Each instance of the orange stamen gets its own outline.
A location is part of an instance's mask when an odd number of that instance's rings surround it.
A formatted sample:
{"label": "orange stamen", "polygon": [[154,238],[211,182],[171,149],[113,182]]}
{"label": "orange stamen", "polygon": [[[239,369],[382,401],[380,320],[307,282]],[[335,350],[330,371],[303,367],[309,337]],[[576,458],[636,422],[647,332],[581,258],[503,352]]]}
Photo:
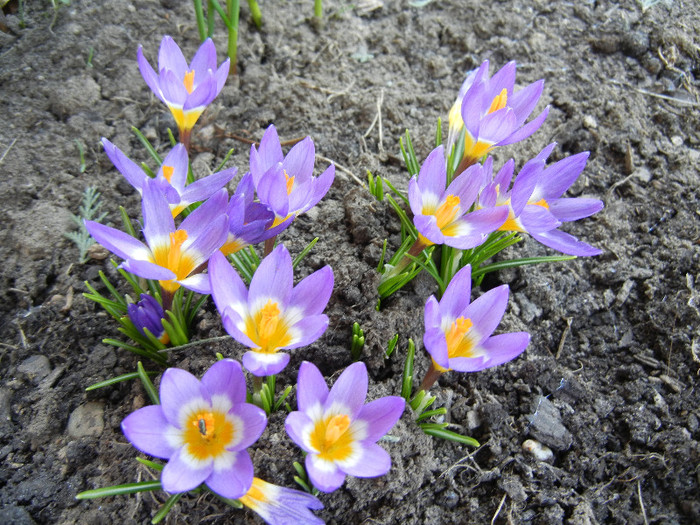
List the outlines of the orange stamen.
{"label": "orange stamen", "polygon": [[167,267],[175,273],[178,274],[178,270],[181,262],[181,248],[183,243],[188,239],[187,231],[179,229],[174,232],[170,233],[170,249],[168,253]]}
{"label": "orange stamen", "polygon": [[284,175],[286,180],[286,190],[288,195],[291,194],[294,185],[295,177],[296,176],[289,176],[285,169],[284,171]]}
{"label": "orange stamen", "polygon": [[194,78],[195,72],[196,71],[192,70],[185,73],[183,82],[184,86],[188,93],[189,94],[193,93],[194,85]]}
{"label": "orange stamen", "polygon": [[494,98],[488,111],[488,113],[492,113],[505,107],[507,103],[507,89],[503,88],[501,92]]}
{"label": "orange stamen", "polygon": [[459,211],[460,199],[454,195],[448,195],[443,204],[438,207],[434,214],[436,218],[438,228],[442,229],[449,224],[454,221]]}
{"label": "orange stamen", "polygon": [[170,166],[163,165],[162,167],[163,175],[170,184],[174,171],[174,167]]}

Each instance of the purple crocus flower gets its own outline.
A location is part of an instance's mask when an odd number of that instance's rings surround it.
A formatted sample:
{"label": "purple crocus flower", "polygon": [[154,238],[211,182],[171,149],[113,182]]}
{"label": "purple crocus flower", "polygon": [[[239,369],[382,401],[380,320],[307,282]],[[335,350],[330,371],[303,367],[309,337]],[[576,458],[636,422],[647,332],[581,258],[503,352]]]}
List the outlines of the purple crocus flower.
{"label": "purple crocus flower", "polygon": [[217,69],[216,49],[211,39],[207,39],[199,48],[189,66],[179,47],[170,36],[165,36],[161,42],[158,59],[158,72],[157,74],[143,55],[142,46],[138,47],[137,56],[140,71],[147,85],[169,108],[179,129],[181,141],[187,146],[192,128],[204,110],[221,92],[229,71],[230,60],[226,59]]}
{"label": "purple crocus flower", "polygon": [[471,266],[467,265],[455,274],[440,302],[432,295],[426,303],[424,316],[425,324],[424,345],[432,359],[432,366],[421,386],[422,390],[427,390],[441,373],[451,370],[463,372],[473,372],[496,366],[511,360],[523,352],[529,342],[530,336],[527,332],[518,332],[491,336],[502,319],[508,301],[509,291],[507,284],[488,291],[470,304],[471,278]]}
{"label": "purple crocus flower", "polygon": [[148,294],[141,294],[139,303],[128,303],[127,308],[129,318],[138,331],[145,336],[145,328],[157,339],[166,345],[170,340],[168,335],[164,328],[162,321],[165,317],[164,311],[161,305],[155,298]]}
{"label": "purple crocus flower", "polygon": [[462,128],[466,128],[465,147],[462,165],[465,167],[475,162],[495,147],[516,143],[532,135],[543,123],[549,111],[549,106],[529,123],[525,123],[537,104],[543,90],[544,80],[539,80],[516,92],[514,88],[516,73],[516,63],[512,60],[489,78],[489,63],[486,59],[477,70],[470,72],[460,90],[460,96],[449,113],[448,155]]}
{"label": "purple crocus flower", "polygon": [[229,359],[216,362],[205,374],[200,382],[189,372],[176,368],[169,368],[163,374],[160,385],[160,404],[144,407],[129,415],[121,424],[124,435],[138,450],[155,457],[169,460],[162,471],[161,480],[164,490],[170,493],[179,493],[193,490],[203,482],[213,491],[226,498],[239,498],[247,493],[253,482],[253,465],[247,450],[261,435],[268,421],[263,410],[246,402],[246,383],[240,364]]}
{"label": "purple crocus flower", "polygon": [[194,211],[176,229],[168,202],[154,180],[148,179],[143,186],[142,211],[143,215],[145,244],[128,234],[92,221],[85,221],[86,228],[96,241],[124,260],[120,267],[143,278],[159,280],[162,289],[171,294],[181,286],[203,294],[210,293],[209,278],[200,272],[212,253],[218,250],[226,240],[228,219],[222,211],[227,203],[227,191],[222,189]]}
{"label": "purple crocus flower", "polygon": [[319,510],[323,508],[323,504],[313,495],[297,490],[290,489],[275,485],[256,477],[248,493],[238,499],[241,503],[255,512],[269,525],[322,525],[324,521],[312,514],[311,510]]}
{"label": "purple crocus flower", "polygon": [[354,363],[343,372],[329,391],[322,374],[312,363],[303,362],[299,370],[297,388],[298,411],[289,414],[285,423],[286,430],[293,441],[307,453],[305,461],[307,473],[314,486],[324,492],[332,492],[342,485],[346,475],[365,478],[382,476],[390,470],[391,457],[375,442],[390,430],[402,415],[405,404],[403,397],[387,396],[365,404],[368,385],[368,378],[365,364],[361,362]]}
{"label": "purple crocus flower", "polygon": [[446,164],[442,145],[432,151],[421,167],[419,174],[410,180],[408,190],[410,206],[414,216],[414,223],[420,235],[419,239],[424,247],[434,244],[443,244],[460,249],[472,248],[482,243],[487,234],[499,228],[506,219],[507,213],[504,209],[490,208],[469,212],[477,197],[479,191],[485,183],[485,173],[482,165],[473,165],[454,179],[446,189]]}
{"label": "purple crocus flower", "polygon": [[266,206],[253,200],[255,192],[251,173],[247,173],[240,181],[235,192],[230,201],[227,210],[227,214],[229,218],[229,231],[227,241],[221,248],[221,252],[226,256],[237,252],[246,246],[256,244],[276,235],[278,228],[269,229],[276,215]]}
{"label": "purple crocus flower", "polygon": [[259,200],[273,211],[276,216],[271,228],[284,224],[283,230],[300,214],[307,211],[317,204],[326,193],[334,180],[335,166],[331,165],[318,177],[313,177],[315,158],[315,148],[311,138],[307,137],[292,147],[287,156],[283,155],[281,145],[274,125],[270,125],[262,137],[259,148],[251,147],[250,168]]}
{"label": "purple crocus flower", "polygon": [[[205,200],[224,187],[237,174],[237,167],[229,168],[200,179],[187,186],[188,158],[186,148],[181,144],[177,144],[166,156],[155,177],[159,187],[166,197],[169,203],[173,217],[175,217],[191,204]],[[131,160],[118,148],[104,137],[102,141],[106,153],[114,165],[133,187],[142,194],[144,182],[150,178],[141,167]]]}
{"label": "purple crocus flower", "polygon": [[514,162],[510,160],[483,189],[479,198],[479,205],[487,208],[502,207],[508,210],[508,219],[498,228],[503,231],[513,231],[527,233],[544,245],[566,254],[578,256],[589,256],[601,254],[602,251],[587,244],[568,234],[557,229],[564,222],[573,221],[593,215],[602,209],[604,205],[601,200],[588,198],[562,198],[562,194],[574,183],[586,165],[589,152],[583,152],[563,159],[547,167],[545,162],[557,143],[552,143],[546,147],[535,157],[526,163],[516,177],[509,190],[514,170]]}
{"label": "purple crocus flower", "polygon": [[333,273],[330,266],[326,266],[308,276],[294,287],[292,261],[289,253],[283,245],[279,245],[261,262],[252,278],[249,290],[221,252],[214,254],[209,263],[212,294],[226,331],[236,340],[250,349],[242,358],[243,366],[255,376],[265,376],[277,374],[289,363],[290,355],[278,351],[282,349],[293,349],[308,345],[320,337],[328,327],[328,317],[322,313],[331,295],[333,286]]}

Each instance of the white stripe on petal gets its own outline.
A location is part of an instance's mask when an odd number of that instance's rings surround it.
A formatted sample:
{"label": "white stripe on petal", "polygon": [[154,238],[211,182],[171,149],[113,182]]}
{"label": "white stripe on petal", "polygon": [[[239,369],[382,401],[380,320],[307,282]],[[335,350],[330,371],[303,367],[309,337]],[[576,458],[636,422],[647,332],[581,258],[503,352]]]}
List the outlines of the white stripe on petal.
{"label": "white stripe on petal", "polygon": [[230,452],[225,450],[220,454],[213,459],[213,463],[214,471],[218,473],[225,470],[229,470],[235,465],[238,453],[234,452]]}
{"label": "white stripe on petal", "polygon": [[204,411],[211,411],[211,405],[203,398],[193,398],[181,407],[178,412],[178,418],[179,427],[184,430],[191,419],[197,412]]}
{"label": "white stripe on petal", "polygon": [[351,453],[346,459],[340,460],[336,460],[335,463],[342,471],[346,468],[351,468],[358,464],[362,459],[363,455],[363,447],[359,442],[355,441],[349,445],[351,449]]}

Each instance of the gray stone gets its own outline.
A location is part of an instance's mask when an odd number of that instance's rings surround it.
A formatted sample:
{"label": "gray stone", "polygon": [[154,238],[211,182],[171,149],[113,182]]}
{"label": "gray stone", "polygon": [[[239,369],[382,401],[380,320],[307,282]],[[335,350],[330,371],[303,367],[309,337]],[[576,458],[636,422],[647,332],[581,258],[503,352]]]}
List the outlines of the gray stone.
{"label": "gray stone", "polygon": [[12,505],[9,505],[0,509],[0,523],[7,525],[35,525],[36,522],[34,521],[29,513],[24,507]]}
{"label": "gray stone", "polygon": [[49,360],[45,355],[34,355],[24,360],[18,367],[18,372],[26,375],[30,380],[36,384],[38,383],[50,373],[51,367]]}
{"label": "gray stone", "polygon": [[529,433],[542,443],[553,449],[562,451],[569,449],[573,441],[573,437],[563,424],[561,420],[561,415],[558,409],[544,396],[539,396],[535,403],[533,415],[527,416],[530,422]]}
{"label": "gray stone", "polygon": [[103,420],[104,409],[103,404],[98,402],[90,402],[76,408],[71,414],[68,423],[68,434],[74,438],[79,438],[87,436],[99,436],[102,432],[104,428],[104,418]]}

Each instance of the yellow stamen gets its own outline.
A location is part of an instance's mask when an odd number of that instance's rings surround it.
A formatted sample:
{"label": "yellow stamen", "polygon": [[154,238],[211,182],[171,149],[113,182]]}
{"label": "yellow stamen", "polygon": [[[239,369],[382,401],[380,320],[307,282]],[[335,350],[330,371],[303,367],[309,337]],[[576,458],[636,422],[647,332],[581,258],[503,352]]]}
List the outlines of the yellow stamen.
{"label": "yellow stamen", "polygon": [[438,228],[442,229],[454,221],[459,211],[460,199],[454,195],[448,195],[446,198],[444,203],[440,205],[434,213],[437,223]]}
{"label": "yellow stamen", "polygon": [[239,501],[250,508],[255,509],[259,507],[262,504],[266,503],[268,499],[267,495],[265,494],[265,490],[270,484],[258,478],[253,478],[253,482],[247,493],[243,496],[239,498]]}
{"label": "yellow stamen", "polygon": [[176,268],[178,269],[181,258],[181,248],[183,243],[187,240],[188,236],[186,230],[177,230],[174,232],[170,233],[170,249],[168,255],[167,267],[177,273]]}
{"label": "yellow stamen", "polygon": [[215,411],[199,411],[191,414],[183,431],[183,439],[187,452],[197,459],[202,460],[216,457],[225,452],[227,447],[232,443],[235,433],[233,423],[226,418],[226,413]]}
{"label": "yellow stamen", "polygon": [[285,169],[284,171],[284,175],[286,180],[286,190],[288,195],[291,194],[294,185],[295,177],[296,176],[289,176]]}
{"label": "yellow stamen", "polygon": [[170,166],[163,165],[162,167],[163,175],[170,184],[172,176],[174,172],[174,167]]}
{"label": "yellow stamen", "polygon": [[475,343],[469,333],[473,325],[470,319],[466,319],[463,317],[459,317],[452,324],[449,330],[446,334],[446,340],[448,352],[448,356],[450,359],[458,357],[476,357],[473,351]]}
{"label": "yellow stamen", "polygon": [[279,349],[284,347],[291,343],[291,337],[289,334],[288,327],[276,302],[269,300],[257,313],[246,319],[245,332],[248,337],[260,347],[256,351],[267,353],[275,353]]}
{"label": "yellow stamen", "polygon": [[501,92],[494,98],[488,111],[488,113],[492,113],[505,107],[507,103],[507,89],[503,88]]}
{"label": "yellow stamen", "polygon": [[527,203],[530,204],[540,206],[548,210],[549,210],[549,206],[547,202],[544,198],[543,198],[538,201],[533,203]]}
{"label": "yellow stamen", "polygon": [[352,432],[348,432],[351,422],[349,415],[342,414],[324,418],[316,423],[310,435],[310,445],[319,451],[319,458],[332,461],[337,461],[344,460],[352,454],[352,445],[354,441]]}
{"label": "yellow stamen", "polygon": [[173,292],[177,290],[180,285],[175,281],[185,279],[195,268],[195,262],[191,255],[182,252],[182,245],[188,239],[188,235],[186,231],[180,229],[170,233],[170,243],[156,247],[153,252],[153,258],[152,262],[160,266],[171,270],[176,276],[173,280],[167,281],[161,280],[159,282],[166,291]]}
{"label": "yellow stamen", "polygon": [[188,93],[189,94],[193,93],[194,85],[194,80],[195,72],[196,71],[192,70],[185,73],[183,82],[184,86]]}

